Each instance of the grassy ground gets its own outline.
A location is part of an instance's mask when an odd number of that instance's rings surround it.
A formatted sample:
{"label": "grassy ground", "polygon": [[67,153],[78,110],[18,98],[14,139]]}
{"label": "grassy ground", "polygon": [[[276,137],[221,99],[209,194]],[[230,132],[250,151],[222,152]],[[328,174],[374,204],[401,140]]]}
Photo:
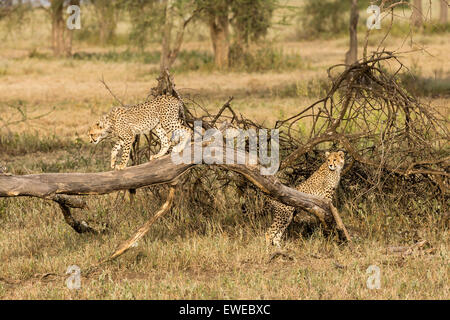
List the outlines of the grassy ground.
{"label": "grassy ground", "polygon": [[[95,226],[108,225],[107,233],[97,236],[76,234],[64,221],[57,205],[38,199],[0,199],[0,298],[35,299],[99,298],[204,299],[332,299],[449,299],[449,232],[441,211],[430,208],[431,204],[417,204],[419,214],[413,217],[397,210],[393,204],[377,204],[369,211],[365,203],[356,207],[344,204],[340,209],[345,223],[355,238],[354,246],[337,245],[335,238],[325,238],[319,230],[304,238],[291,227],[284,247],[292,259],[279,257],[269,262],[270,251],[264,243],[264,233],[271,221],[270,217],[254,218],[242,215],[236,207],[230,206],[236,196],[225,189],[217,198],[224,208],[209,215],[200,215],[175,206],[170,215],[159,221],[139,245],[124,256],[88,274],[89,267],[113,251],[117,244],[128,238],[160,205],[149,189],[138,190],[135,206],[130,206],[121,192],[103,196],[93,196],[88,199],[89,208],[74,214]],[[82,172],[107,170],[111,144],[107,142],[94,147],[88,144],[87,129],[94,120],[112,106],[114,100],[99,81],[103,77],[113,91],[126,103],[141,101],[155,83],[157,62],[152,60],[154,48],[146,50],[148,57],[124,57],[125,46],[101,48],[82,43],[75,44],[75,52],[80,54],[78,59],[54,59],[37,40],[39,35],[48,36],[48,30],[35,28],[31,36],[7,36],[0,52],[0,124],[21,119],[15,108],[20,105],[30,118],[51,112],[41,118],[5,127],[0,131],[0,164],[15,174],[50,172]],[[295,68],[246,73],[235,71],[221,72],[202,67],[195,70],[185,70],[181,59],[174,74],[179,90],[214,111],[230,96],[235,96],[233,107],[251,119],[271,125],[278,119],[288,117],[321,96],[320,84],[326,77],[326,68],[343,60],[347,44],[347,38],[307,41],[284,41],[285,37],[272,45],[283,49],[283,55],[298,56],[301,61]],[[429,54],[421,51],[403,55],[403,60],[429,88],[421,96],[449,116],[448,80],[450,69],[448,34],[418,35],[415,40],[426,47]],[[82,272],[81,290],[68,290],[64,273],[69,265],[78,265]],[[428,242],[424,247],[405,257],[388,252],[389,246],[409,246],[424,238]],[[369,265],[379,266],[381,273],[381,289],[373,290],[366,288]],[[188,52],[212,54],[209,42],[191,38],[183,48]],[[402,46],[402,37],[387,39],[387,51]],[[417,50],[417,45],[406,42],[400,51]],[[88,58],[81,53],[104,53],[98,59]]]}
{"label": "grassy ground", "polygon": [[[102,298],[202,299],[206,298],[265,299],[273,298],[290,299],[391,299],[445,299],[449,298],[448,273],[448,234],[439,217],[431,214],[409,221],[398,221],[387,225],[382,222],[386,220],[386,213],[363,217],[343,210],[344,220],[355,237],[354,246],[337,245],[335,239],[326,239],[319,230],[309,237],[301,238],[292,227],[284,248],[293,259],[278,257],[271,261],[262,235],[271,221],[266,217],[255,219],[243,217],[228,209],[207,217],[180,211],[178,207],[152,229],[144,241],[116,261],[105,265],[91,273],[83,275],[99,260],[114,250],[115,246],[135,231],[156,208],[150,205],[151,194],[141,191],[133,208],[115,194],[89,198],[89,209],[77,214],[92,224],[108,224],[110,232],[100,236],[77,235],[65,224],[56,205],[35,199],[6,199],[1,202],[2,225],[5,231],[0,234],[1,277],[8,280],[0,282],[0,293],[3,298],[47,298],[56,299],[79,298]],[[387,246],[412,244],[416,239],[427,239],[426,248],[406,257],[388,253]],[[82,288],[74,293],[65,286],[66,276],[61,276],[68,266],[76,264],[82,269]],[[366,282],[369,276],[366,271],[371,264],[381,269],[381,288],[377,290],[367,289]],[[403,234],[412,231],[416,234]]]}

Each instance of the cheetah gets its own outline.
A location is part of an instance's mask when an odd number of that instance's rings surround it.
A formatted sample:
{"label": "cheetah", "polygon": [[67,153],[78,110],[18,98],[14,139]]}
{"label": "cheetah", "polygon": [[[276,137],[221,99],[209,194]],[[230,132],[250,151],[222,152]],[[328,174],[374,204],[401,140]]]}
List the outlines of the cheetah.
{"label": "cheetah", "polygon": [[[331,200],[339,183],[342,169],[344,165],[344,153],[341,151],[337,152],[325,152],[326,161],[305,181],[296,187],[296,190]],[[268,208],[272,209],[274,218],[273,217],[273,222],[266,234],[266,240],[269,245],[274,245],[280,248],[280,243],[282,236],[294,217],[295,208],[281,203],[272,199],[268,199]]]}
{"label": "cheetah", "polygon": [[[190,129],[182,125],[180,114],[183,111],[182,102],[173,96],[166,95],[162,95],[153,99],[133,106],[117,107],[113,108],[109,113],[101,117],[89,130],[90,142],[96,144],[102,140],[109,136],[115,136],[119,139],[112,149],[111,154],[111,168],[117,170],[121,170],[125,168],[130,157],[130,151],[136,135],[153,130],[160,140],[160,150],[157,154],[150,157],[150,160],[159,158],[166,154],[170,146],[170,141],[174,134],[182,136],[181,143],[172,149],[175,152],[181,152],[191,136]],[[116,158],[118,153],[122,148],[122,154],[120,164],[116,165]]]}

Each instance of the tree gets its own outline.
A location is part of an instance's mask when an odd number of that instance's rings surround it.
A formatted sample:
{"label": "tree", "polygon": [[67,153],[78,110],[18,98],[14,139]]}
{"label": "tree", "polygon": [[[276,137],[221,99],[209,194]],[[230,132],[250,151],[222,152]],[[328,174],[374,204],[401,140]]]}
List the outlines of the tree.
{"label": "tree", "polygon": [[[162,46],[160,62],[160,67],[161,73],[170,68],[175,61],[181,48],[184,36],[185,29],[188,24],[196,14],[198,12],[193,7],[193,1],[186,1],[166,0],[164,19],[163,34],[161,44]],[[176,35],[174,39],[172,39],[172,33],[174,26],[177,30]],[[175,26],[175,14],[178,13],[178,25]],[[187,12],[187,18],[184,18],[184,13]]]}
{"label": "tree", "polygon": [[130,40],[142,50],[143,50],[148,43],[152,41],[161,43],[161,48],[160,67],[161,71],[171,67],[175,61],[181,48],[183,42],[185,29],[198,11],[195,4],[195,0],[123,0],[124,7],[129,13],[132,26],[132,30],[130,34]]}
{"label": "tree", "polygon": [[440,18],[439,20],[441,24],[447,24],[448,22],[448,9],[449,3],[448,5],[448,0],[440,0]]}
{"label": "tree", "polygon": [[349,50],[347,52],[345,56],[345,63],[346,65],[350,65],[354,63],[358,60],[357,51],[357,45],[358,47],[357,38],[357,27],[359,15],[358,2],[357,0],[352,0],[352,2],[350,16],[349,30],[350,38]]}
{"label": "tree", "polygon": [[129,38],[142,48],[151,40],[161,41],[161,49],[160,69],[170,68],[181,49],[186,27],[194,18],[198,18],[207,24],[211,39],[214,55],[215,64],[220,70],[229,66],[230,39],[230,26],[234,29],[235,43],[245,47],[251,41],[255,41],[265,35],[271,24],[271,19],[277,0],[165,0],[161,1],[153,0],[123,0],[129,13],[132,24],[132,31]]}
{"label": "tree", "polygon": [[[74,30],[67,27],[63,29],[65,33],[64,38],[64,55],[68,57],[72,55],[72,44],[73,34]],[[80,0],[71,0],[68,2],[68,6],[70,6],[75,5],[79,7],[80,5]]]}
{"label": "tree", "polygon": [[4,25],[9,32],[13,31],[17,33],[17,29],[24,23],[25,16],[31,9],[31,5],[23,0],[0,0],[0,21],[7,20]]}
{"label": "tree", "polygon": [[64,35],[65,27],[63,17],[63,8],[64,0],[51,0],[50,10],[52,25],[52,44],[53,54],[56,56],[60,56],[64,51],[65,42],[64,41]]}
{"label": "tree", "polygon": [[121,1],[99,0],[91,0],[95,12],[99,30],[99,39],[101,44],[104,45],[113,38],[116,29],[119,16]]}
{"label": "tree", "polygon": [[419,28],[423,26],[422,4],[422,0],[415,0],[413,1],[412,10],[411,21],[412,25]]}
{"label": "tree", "polygon": [[123,0],[124,9],[128,12],[130,19],[131,27],[131,31],[129,35],[130,43],[143,50],[148,43],[152,41],[161,41],[162,26],[164,25],[164,12],[165,5],[159,1],[155,0]]}
{"label": "tree", "polygon": [[272,17],[277,1],[273,0],[234,0],[231,4],[231,11],[232,15],[230,21],[233,27],[235,39],[235,43],[240,46],[244,45],[248,45],[250,41],[258,41],[261,37],[265,36],[272,23]]}
{"label": "tree", "polygon": [[334,35],[345,32],[348,25],[346,18],[346,13],[350,10],[352,1],[346,0],[323,0],[319,1],[315,0],[305,0],[301,10],[300,20],[303,35],[307,38],[314,38],[321,34]]}
{"label": "tree", "polygon": [[67,2],[63,0],[51,0],[49,9],[48,8],[51,19],[52,25],[52,35],[51,42],[54,56],[70,56],[72,53],[72,43],[73,31],[66,27],[66,22],[63,15],[65,5],[80,5],[80,0],[71,0]]}
{"label": "tree", "polygon": [[214,53],[214,61],[216,66],[220,69],[228,67],[228,57],[230,45],[229,32],[229,9],[230,1],[224,0],[196,0],[197,10],[201,10],[202,14],[201,16],[203,21],[205,21],[208,26]]}
{"label": "tree", "polygon": [[0,2],[0,20],[5,17],[6,17],[12,13],[15,9],[16,11],[17,6],[14,5],[13,0],[4,0]]}
{"label": "tree", "polygon": [[237,46],[240,50],[244,50],[251,41],[256,41],[266,34],[268,29],[271,25],[271,20],[277,1],[276,0],[197,0],[197,8],[202,11],[202,16],[209,28],[211,40],[214,52],[215,64],[220,70],[229,66],[230,40],[230,25],[234,32],[234,41],[233,45]]}

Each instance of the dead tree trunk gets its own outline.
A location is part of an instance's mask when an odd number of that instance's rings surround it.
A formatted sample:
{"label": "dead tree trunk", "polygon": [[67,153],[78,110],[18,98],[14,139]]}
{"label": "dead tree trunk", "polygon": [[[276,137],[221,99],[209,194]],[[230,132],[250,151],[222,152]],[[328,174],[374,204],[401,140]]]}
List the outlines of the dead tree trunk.
{"label": "dead tree trunk", "polygon": [[358,58],[357,55],[357,50],[358,46],[357,39],[357,27],[359,15],[358,6],[357,0],[352,0],[352,3],[350,16],[349,31],[350,38],[349,49],[346,54],[345,59],[345,63],[346,65],[350,65],[356,62]]}
{"label": "dead tree trunk", "polygon": [[[104,194],[120,190],[134,189],[155,184],[169,183],[174,181],[186,171],[195,166],[195,164],[174,164],[170,155],[163,157],[141,165],[130,167],[120,171],[116,171],[96,173],[52,173],[17,176],[11,175],[0,175],[0,197],[32,196],[55,201],[61,204],[61,199],[57,196],[64,195],[64,203],[65,207],[63,211],[65,219],[70,221],[70,211],[68,207],[80,207],[80,201],[66,195],[81,195]],[[277,200],[288,205],[301,208],[315,215],[328,231],[333,225],[337,227],[340,237],[345,240],[349,240],[342,223],[334,219],[333,207],[330,201],[308,194],[297,191],[282,184],[273,176],[262,176],[259,171],[259,166],[242,164],[219,165],[224,169],[239,173],[265,193]],[[211,159],[204,157],[205,162],[212,163]],[[249,154],[240,155],[249,159]],[[79,227],[80,223],[71,222]],[[233,152],[244,152],[239,150]]]}

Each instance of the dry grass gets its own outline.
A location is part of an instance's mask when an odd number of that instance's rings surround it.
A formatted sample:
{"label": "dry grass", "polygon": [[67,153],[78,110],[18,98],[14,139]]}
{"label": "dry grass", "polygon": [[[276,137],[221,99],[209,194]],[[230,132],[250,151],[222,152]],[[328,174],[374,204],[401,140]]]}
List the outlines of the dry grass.
{"label": "dry grass", "polygon": [[[368,236],[366,232],[356,237],[354,246],[338,246],[333,239],[325,239],[319,231],[306,238],[297,237],[293,228],[284,248],[293,260],[280,257],[269,263],[269,254],[265,245],[263,233],[270,221],[264,217],[255,221],[232,213],[215,213],[208,217],[201,217],[180,212],[176,209],[154,227],[138,247],[116,261],[103,266],[96,271],[82,277],[82,289],[74,292],[66,288],[64,272],[69,265],[77,264],[83,272],[115,249],[115,245],[127,238],[151,213],[148,195],[139,191],[136,206],[132,208],[120,200],[113,206],[116,195],[93,197],[89,201],[90,209],[83,213],[84,219],[109,223],[111,232],[101,236],[77,235],[65,225],[56,206],[37,199],[15,199],[1,200],[6,213],[2,210],[2,219],[9,232],[0,233],[0,256],[4,262],[0,268],[0,274],[10,282],[0,282],[0,295],[4,298],[37,299],[90,299],[94,298],[111,299],[149,298],[154,299],[325,299],[445,299],[449,298],[448,273],[448,232],[438,228],[437,216],[421,223],[430,223],[417,229],[421,238],[427,239],[429,244],[425,249],[405,257],[385,252],[388,245],[398,245],[399,236],[392,235],[389,239],[382,239],[383,230],[377,230]],[[381,290],[371,290],[366,287],[367,277],[366,270],[370,264],[381,268]],[[362,231],[375,226],[372,221],[360,221]],[[357,222],[346,214],[344,221],[351,226]],[[370,219],[383,220],[382,214]],[[51,274],[41,280],[45,273]]]}
{"label": "dry grass", "polygon": [[[298,235],[295,226],[291,227],[284,246],[293,260],[279,257],[268,263],[269,254],[263,235],[270,222],[270,217],[253,218],[241,215],[237,207],[232,207],[235,195],[224,192],[220,197],[224,210],[204,216],[175,207],[170,215],[158,222],[138,247],[117,260],[87,275],[84,271],[113,251],[116,245],[127,238],[156,210],[155,199],[149,190],[139,190],[134,207],[123,200],[124,192],[88,198],[89,209],[75,214],[94,225],[107,224],[109,232],[98,236],[76,234],[64,223],[61,213],[55,204],[36,199],[0,199],[0,298],[5,299],[115,299],[149,298],[157,299],[449,299],[449,235],[444,213],[433,209],[431,204],[417,204],[419,215],[411,217],[408,213],[398,212],[389,204],[369,210],[362,204],[343,205],[340,209],[345,223],[356,238],[353,246],[337,246],[335,239],[325,239],[320,231],[305,237]],[[44,118],[9,127],[10,131],[25,137],[13,148],[14,135],[5,130],[0,131],[0,164],[6,165],[11,173],[21,174],[42,172],[95,171],[108,170],[110,143],[92,147],[87,142],[86,131],[91,122],[110,108],[114,101],[99,81],[103,75],[111,89],[127,104],[144,99],[157,78],[150,65],[139,62],[115,62],[29,58],[30,48],[38,47],[41,54],[49,51],[38,46],[37,36],[48,35],[48,29],[35,28],[34,37],[5,39],[0,54],[0,118],[5,119],[12,109],[8,106],[23,103],[31,116],[55,110]],[[343,61],[347,40],[342,39],[276,43],[290,54],[300,54],[305,63],[303,69],[257,73],[191,71],[175,74],[176,85],[184,95],[189,95],[211,109],[215,109],[230,95],[234,95],[233,107],[255,121],[271,125],[278,119],[288,117],[319,97],[314,93],[302,94],[304,82],[326,78],[326,67]],[[433,56],[421,52],[405,55],[405,65],[415,65],[424,77],[431,77],[440,71],[447,78],[450,71],[448,35],[417,37]],[[74,264],[82,267],[82,290],[70,291],[65,284],[67,267]],[[387,248],[392,245],[410,245],[422,239],[429,241],[425,247],[406,257],[387,253]],[[381,270],[381,290],[371,290],[366,287],[368,265],[378,265]],[[449,116],[449,96],[428,99]],[[186,44],[185,49],[210,51],[210,43],[194,40]],[[81,44],[76,50],[85,52],[106,51],[111,48],[94,48]],[[402,39],[388,40],[387,49],[399,48]],[[402,51],[413,49],[407,42]]]}

